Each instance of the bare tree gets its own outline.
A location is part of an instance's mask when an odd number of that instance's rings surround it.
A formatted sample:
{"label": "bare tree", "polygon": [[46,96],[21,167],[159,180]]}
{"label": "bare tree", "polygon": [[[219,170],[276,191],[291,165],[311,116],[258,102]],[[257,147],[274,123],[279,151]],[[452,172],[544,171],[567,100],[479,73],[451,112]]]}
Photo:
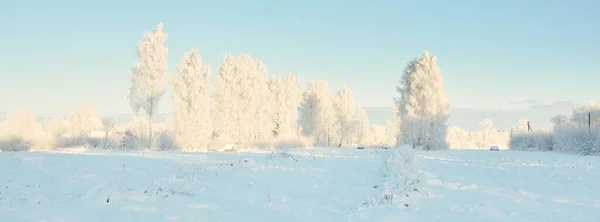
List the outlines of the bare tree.
{"label": "bare tree", "polygon": [[112,145],[114,141],[111,138],[109,141],[109,137],[111,133],[115,130],[117,123],[118,122],[114,119],[109,117],[104,117],[102,120],[102,130],[104,131],[105,135],[104,141],[103,144],[103,148],[106,149],[111,145]]}

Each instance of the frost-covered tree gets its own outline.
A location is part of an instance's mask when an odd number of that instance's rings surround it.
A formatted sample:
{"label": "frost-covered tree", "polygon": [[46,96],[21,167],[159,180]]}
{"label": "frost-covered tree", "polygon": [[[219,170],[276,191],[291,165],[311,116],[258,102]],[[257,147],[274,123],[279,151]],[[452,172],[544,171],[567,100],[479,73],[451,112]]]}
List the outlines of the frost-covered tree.
{"label": "frost-covered tree", "polygon": [[178,146],[185,150],[206,150],[212,135],[212,122],[210,114],[210,107],[209,86],[208,84],[210,72],[210,68],[202,64],[202,59],[197,49],[193,49],[185,54],[176,68],[178,75],[173,78],[172,85],[173,105],[175,113],[175,125],[174,123],[175,136]]}
{"label": "frost-covered tree", "polygon": [[426,150],[432,150],[447,149],[446,139],[447,121],[449,114],[449,104],[443,88],[443,83],[441,73],[437,65],[437,56],[431,56],[426,50],[423,55],[416,58],[409,62],[404,71],[397,86],[397,91],[400,95],[396,98],[395,103],[398,108],[400,116],[400,142],[408,144],[415,148],[421,147]]}
{"label": "frost-covered tree", "polygon": [[316,142],[329,146],[331,144],[334,134],[335,112],[333,105],[333,103],[329,89],[328,83],[324,81],[309,81],[307,89],[303,94],[303,99],[299,109],[300,114],[300,118],[299,122],[303,131],[302,135],[315,139]]}
{"label": "frost-covered tree", "polygon": [[528,131],[528,124],[529,120],[526,118],[522,118],[517,121],[517,125],[515,126],[515,130],[518,132]]}
{"label": "frost-covered tree", "polygon": [[385,126],[377,124],[373,124],[375,125],[370,126],[370,132],[367,138],[367,142],[365,143],[369,146],[375,147],[383,145],[393,145],[390,143],[394,142],[389,135],[390,135],[390,127]]}
{"label": "frost-covered tree", "polygon": [[494,125],[492,120],[488,119],[485,119],[478,123],[484,130],[488,130],[494,127],[492,126]]}
{"label": "frost-covered tree", "polygon": [[117,130],[117,124],[118,124],[117,120],[109,117],[103,117],[101,122],[102,126],[102,130],[104,134],[104,139],[103,143],[102,148],[106,149],[109,147],[113,147],[114,143],[113,137],[110,135],[113,133]]}
{"label": "frost-covered tree", "polygon": [[6,120],[0,122],[0,152],[7,151],[18,151],[39,150],[46,150],[54,148],[53,139],[47,135],[42,126],[37,120],[35,113],[27,110],[23,110],[11,113],[6,116]]}
{"label": "frost-covered tree", "polygon": [[98,129],[101,124],[99,119],[90,106],[86,105],[82,105],[72,114],[70,119],[72,132],[72,136],[81,137],[87,136],[96,129]]}
{"label": "frost-covered tree", "polygon": [[165,94],[165,88],[163,84],[164,77],[167,69],[167,57],[168,51],[164,44],[168,37],[163,31],[163,24],[159,23],[153,31],[146,33],[144,39],[138,43],[136,54],[137,54],[137,59],[131,69],[131,86],[129,99],[133,110],[136,115],[139,113],[140,109],[144,110],[148,117],[149,122],[149,126],[148,150],[152,145],[152,120],[158,109],[159,100]]}
{"label": "frost-covered tree", "polygon": [[46,122],[45,121],[44,127],[46,132],[51,136],[57,138],[61,137],[65,135],[70,132],[70,124],[68,120],[62,117],[52,117],[51,119]]}
{"label": "frost-covered tree", "polygon": [[474,148],[482,148],[489,149],[491,145],[497,145],[503,147],[507,147],[508,145],[510,135],[510,131],[506,130],[500,130],[496,129],[492,126],[492,122],[484,120],[479,123],[485,123],[480,130],[472,131],[468,131],[460,128],[456,126],[448,126],[448,134],[446,139],[451,149],[455,149]]}
{"label": "frost-covered tree", "polygon": [[570,126],[571,124],[571,122],[569,118],[565,115],[560,114],[551,118],[551,122],[555,124],[555,125]]}
{"label": "frost-covered tree", "polygon": [[256,60],[245,54],[235,57],[230,54],[226,54],[219,65],[219,71],[216,77],[215,84],[214,104],[215,110],[215,121],[214,126],[219,137],[223,137],[230,138],[234,142],[247,145],[257,140],[267,139],[272,134],[271,113],[271,95],[267,83],[265,75],[266,67],[260,60]]}
{"label": "frost-covered tree", "polygon": [[588,102],[573,109],[572,113],[571,122],[575,127],[588,127],[589,118],[591,115],[591,127],[600,127],[600,103]]}
{"label": "frost-covered tree", "polygon": [[354,118],[356,138],[356,142],[360,144],[363,144],[370,131],[370,124],[368,115],[365,109],[361,108],[356,111]]}
{"label": "frost-covered tree", "polygon": [[272,112],[273,136],[283,138],[296,136],[296,132],[294,124],[298,117],[298,107],[302,99],[302,89],[300,85],[300,80],[298,75],[292,74],[281,77],[272,77],[269,81],[268,85],[272,95]]}
{"label": "frost-covered tree", "polygon": [[395,145],[397,148],[400,144],[399,143],[401,126],[400,123],[401,123],[399,106],[395,105],[394,107],[393,105],[392,115],[392,119],[388,122],[388,126],[387,129],[388,133],[392,139],[392,140],[391,144]]}
{"label": "frost-covered tree", "polygon": [[334,100],[334,104],[336,116],[336,122],[335,122],[338,133],[338,147],[341,147],[343,145],[348,146],[350,145],[351,137],[354,128],[353,119],[355,112],[355,106],[352,91],[348,88],[342,88],[338,93]]}
{"label": "frost-covered tree", "polygon": [[7,115],[5,120],[0,124],[0,136],[7,137],[16,137],[20,139],[30,140],[43,135],[45,133],[42,125],[38,122],[37,117],[34,113],[28,110],[20,110]]}

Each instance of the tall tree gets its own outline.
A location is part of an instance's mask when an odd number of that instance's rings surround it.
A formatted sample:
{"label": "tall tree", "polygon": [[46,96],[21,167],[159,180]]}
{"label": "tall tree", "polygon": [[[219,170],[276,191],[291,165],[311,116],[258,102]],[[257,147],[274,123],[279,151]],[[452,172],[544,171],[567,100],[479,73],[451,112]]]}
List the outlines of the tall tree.
{"label": "tall tree", "polygon": [[295,136],[296,134],[295,128],[293,125],[298,117],[298,107],[302,98],[302,94],[299,76],[294,74],[290,74],[282,77],[272,77],[269,82],[269,88],[273,97],[272,104],[272,112],[273,136],[282,138]]}
{"label": "tall tree", "polygon": [[350,138],[354,128],[353,123],[353,118],[355,111],[355,106],[353,97],[352,92],[349,88],[342,88],[338,93],[334,101],[335,108],[336,114],[336,124],[338,132],[338,138],[339,140],[338,147],[341,147],[343,145],[348,146],[349,144]]}
{"label": "tall tree", "polygon": [[131,69],[131,85],[129,98],[133,111],[137,115],[141,109],[145,111],[148,116],[149,125],[148,130],[149,135],[147,148],[150,149],[153,141],[152,134],[152,120],[158,109],[158,105],[160,98],[164,95],[165,89],[162,84],[166,73],[167,65],[167,57],[168,51],[164,44],[168,37],[163,31],[163,24],[159,23],[153,31],[146,33],[144,39],[138,43],[136,54],[137,54],[137,59]]}
{"label": "tall tree", "polygon": [[70,125],[69,121],[60,116],[58,117],[53,117],[44,124],[44,127],[47,133],[51,136],[57,138],[59,138],[66,134],[70,131]]}
{"label": "tall tree", "polygon": [[100,120],[90,106],[84,104],[77,109],[71,116],[71,125],[73,136],[82,137],[87,136],[93,131],[99,128],[101,124]]}
{"label": "tall tree", "polygon": [[321,143],[325,142],[328,147],[331,143],[334,135],[335,113],[331,96],[327,82],[323,81],[310,81],[306,90],[303,94],[303,99],[300,108],[301,115],[300,123],[303,130],[303,135],[311,137],[317,142]]}
{"label": "tall tree", "polygon": [[226,136],[232,139],[235,143],[250,145],[248,144],[254,141],[267,138],[271,133],[272,128],[270,115],[271,107],[271,95],[267,83],[265,75],[266,67],[260,60],[256,60],[245,54],[235,57],[230,54],[226,54],[219,65],[219,72],[216,77],[215,84],[215,122],[214,126],[220,136]]}
{"label": "tall tree", "polygon": [[356,142],[360,144],[364,144],[367,136],[370,131],[370,124],[369,120],[368,115],[365,109],[361,108],[360,107],[355,114],[354,118],[355,126],[356,138]]}
{"label": "tall tree", "polygon": [[175,113],[175,137],[178,144],[183,150],[191,150],[206,149],[212,136],[212,123],[210,115],[210,99],[208,95],[209,86],[208,84],[210,72],[210,68],[202,64],[202,59],[197,48],[185,53],[180,62],[176,67],[177,74],[171,82],[173,101],[172,100]]}
{"label": "tall tree", "polygon": [[400,116],[400,142],[409,144],[416,148],[420,147],[426,150],[448,149],[448,146],[445,140],[447,132],[447,121],[449,114],[449,104],[443,88],[443,83],[441,74],[437,64],[437,56],[431,56],[426,50],[423,55],[416,58],[409,62],[404,71],[397,86],[397,91],[399,95],[395,100]]}
{"label": "tall tree", "polygon": [[[587,128],[589,123],[594,127],[600,126],[600,103],[589,102],[574,108],[572,112],[571,123],[576,127]],[[588,118],[591,117],[591,120]]]}

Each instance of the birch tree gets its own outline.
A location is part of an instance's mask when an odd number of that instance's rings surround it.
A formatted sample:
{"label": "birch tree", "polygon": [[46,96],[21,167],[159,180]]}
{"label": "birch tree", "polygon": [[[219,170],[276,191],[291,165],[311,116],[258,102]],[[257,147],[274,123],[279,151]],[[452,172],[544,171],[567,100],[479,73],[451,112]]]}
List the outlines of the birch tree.
{"label": "birch tree", "polygon": [[81,106],[71,115],[70,120],[72,132],[72,136],[81,137],[88,136],[91,132],[99,128],[101,124],[100,120],[90,106],[85,104]]}
{"label": "birch tree", "polygon": [[368,135],[370,131],[370,124],[369,120],[368,115],[365,109],[359,108],[361,109],[358,109],[354,116],[355,127],[356,137],[356,142],[360,144],[364,144],[365,143],[365,139]]}
{"label": "birch tree", "polygon": [[342,88],[338,93],[334,101],[335,106],[336,118],[336,122],[338,137],[338,147],[341,147],[343,145],[348,146],[351,139],[351,135],[353,132],[354,127],[353,124],[353,118],[355,111],[355,106],[353,97],[352,92],[349,88]]}
{"label": "birch tree", "polygon": [[59,138],[66,134],[70,132],[70,125],[69,121],[62,117],[52,117],[50,120],[45,123],[44,127],[46,132],[51,136],[55,138]]}
{"label": "birch tree", "polygon": [[208,94],[209,90],[209,82],[210,68],[202,64],[202,59],[199,53],[198,49],[193,49],[185,54],[176,68],[178,75],[174,77],[171,83],[173,99],[173,105],[175,113],[175,122],[174,127],[177,144],[185,150],[191,150],[206,149],[210,141],[212,134],[212,123],[210,115],[210,98]]}
{"label": "birch tree", "polygon": [[217,133],[221,136],[230,137],[235,143],[248,145],[254,141],[267,138],[271,135],[271,94],[265,76],[266,68],[262,61],[254,59],[248,55],[244,54],[234,58],[231,54],[226,54],[219,65],[219,71],[216,77],[215,84],[215,93],[214,97],[215,107],[215,121],[214,125]]}
{"label": "birch tree", "polygon": [[448,146],[445,140],[447,132],[447,121],[449,114],[449,104],[443,88],[443,83],[441,73],[437,65],[437,57],[429,54],[426,50],[422,55],[409,62],[404,71],[397,86],[398,97],[396,98],[395,103],[399,111],[400,117],[400,142],[409,144],[414,148],[420,147],[426,150],[448,149]]}
{"label": "birch tree", "polygon": [[148,149],[150,149],[153,141],[152,134],[152,120],[158,109],[158,104],[165,92],[165,88],[163,82],[167,67],[167,57],[168,51],[164,44],[168,37],[163,31],[163,24],[159,23],[153,31],[146,33],[144,39],[138,43],[136,54],[137,54],[137,59],[131,69],[131,85],[129,98],[132,109],[137,116],[141,109],[146,113],[149,121],[148,128]]}
{"label": "birch tree", "polygon": [[283,138],[292,137],[296,135],[294,124],[298,117],[298,108],[302,98],[302,94],[299,76],[294,74],[290,74],[282,77],[274,77],[269,80],[269,88],[273,97],[272,102],[272,114],[273,136]]}
{"label": "birch tree", "polygon": [[303,94],[303,99],[300,107],[301,117],[300,122],[304,137],[305,136],[311,137],[318,142],[324,142],[327,146],[331,145],[334,134],[335,112],[331,95],[329,91],[328,83],[324,81],[310,81],[306,90]]}

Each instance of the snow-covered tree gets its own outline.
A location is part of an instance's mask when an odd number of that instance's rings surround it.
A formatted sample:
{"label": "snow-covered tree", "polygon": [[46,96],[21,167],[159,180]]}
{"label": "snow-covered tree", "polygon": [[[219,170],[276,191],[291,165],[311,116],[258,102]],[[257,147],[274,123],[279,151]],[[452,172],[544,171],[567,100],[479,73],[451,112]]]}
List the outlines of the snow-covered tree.
{"label": "snow-covered tree", "polygon": [[399,106],[395,105],[394,107],[393,105],[392,115],[392,119],[388,122],[388,126],[387,129],[388,133],[392,138],[392,143],[390,143],[390,145],[394,144],[397,148],[400,144],[399,144],[401,129],[401,122]]}
{"label": "snow-covered tree", "polygon": [[589,118],[591,115],[591,126],[596,127],[600,127],[600,103],[588,102],[573,109],[572,114],[571,121],[575,127],[588,127]]}
{"label": "snow-covered tree", "polygon": [[518,132],[528,131],[528,124],[529,120],[526,118],[522,118],[517,121],[517,125],[515,126],[515,130]]}
{"label": "snow-covered tree", "polygon": [[360,107],[355,114],[354,119],[355,124],[356,142],[360,144],[366,143],[365,142],[366,138],[368,135],[370,131],[370,124],[368,115],[365,109],[361,108]]}
{"label": "snow-covered tree", "polygon": [[426,50],[423,55],[416,58],[409,62],[403,73],[397,86],[397,91],[399,95],[396,99],[395,103],[398,108],[400,116],[400,142],[410,144],[414,148],[421,147],[426,150],[434,150],[445,149],[449,146],[445,142],[447,126],[447,121],[449,114],[449,104],[443,88],[443,83],[441,74],[437,64],[437,56],[431,56]]}
{"label": "snow-covered tree", "polygon": [[552,122],[556,125],[568,126],[571,125],[571,122],[569,118],[565,115],[560,114],[551,118],[551,122]]}
{"label": "snow-covered tree", "polygon": [[274,136],[283,138],[296,136],[296,131],[294,125],[298,117],[298,107],[302,99],[302,89],[300,85],[300,80],[298,75],[292,74],[281,77],[272,77],[269,81],[268,85],[272,95],[272,119],[273,129],[272,131]]}
{"label": "snow-covered tree", "polygon": [[374,147],[384,145],[392,145],[391,143],[393,142],[389,136],[389,127],[377,124],[373,124],[375,125],[370,126],[370,131],[366,144],[369,146]]}
{"label": "snow-covered tree", "polygon": [[5,120],[0,123],[0,152],[5,151],[17,151],[40,150],[48,150],[54,148],[54,140],[45,132],[43,127],[37,120],[35,113],[27,110],[21,110],[7,115]]}
{"label": "snow-covered tree", "polygon": [[215,121],[214,126],[219,137],[226,137],[231,139],[236,143],[248,145],[257,140],[265,139],[272,135],[271,110],[271,95],[267,83],[265,75],[266,67],[260,60],[256,60],[245,54],[235,57],[230,54],[226,54],[219,65],[219,71],[216,77],[215,84],[214,106],[215,108]]}
{"label": "snow-covered tree", "polygon": [[491,121],[484,120],[479,123],[485,123],[487,124],[482,124],[482,128],[480,130],[472,131],[468,131],[460,128],[456,126],[448,126],[448,134],[446,138],[450,148],[454,149],[475,148],[482,148],[489,149],[491,145],[497,145],[503,147],[507,147],[508,145],[510,135],[510,131],[506,130],[499,130],[494,128]]}
{"label": "snow-covered tree", "polygon": [[99,128],[101,124],[99,119],[93,111],[90,106],[86,105],[82,105],[72,114],[70,119],[72,132],[72,136],[81,137],[87,136],[94,130]]}
{"label": "snow-covered tree", "polygon": [[303,136],[312,137],[317,143],[325,143],[328,147],[331,143],[334,135],[335,111],[333,105],[333,103],[329,89],[328,83],[324,81],[309,81],[307,89],[303,94],[303,99],[299,109],[300,114],[300,118],[299,122],[303,131]]}
{"label": "snow-covered tree", "polygon": [[336,122],[335,122],[338,133],[338,147],[341,147],[343,145],[348,146],[350,145],[351,137],[354,128],[353,119],[355,112],[355,106],[352,91],[348,88],[342,88],[338,93],[334,100],[334,104],[336,116]]}
{"label": "snow-covered tree", "polygon": [[[136,115],[139,113],[140,109],[144,110],[148,117],[149,122],[152,123],[153,118],[157,111],[160,98],[164,95],[165,91],[163,84],[164,77],[167,69],[167,57],[168,51],[164,44],[168,37],[163,31],[163,24],[159,23],[153,31],[145,34],[144,40],[140,41],[137,47],[137,59],[131,69],[131,85],[129,98],[133,110]],[[148,149],[152,147],[152,124],[148,124],[149,128]]]}
{"label": "snow-covered tree", "polygon": [[493,128],[493,121],[489,119],[485,119],[480,122],[479,121],[479,125],[485,130],[488,130],[492,128]]}
{"label": "snow-covered tree", "polygon": [[112,147],[114,146],[114,142],[113,138],[111,134],[115,132],[117,129],[117,124],[118,124],[117,120],[109,117],[103,117],[101,122],[102,126],[102,130],[104,134],[104,139],[103,143],[102,148],[107,149],[108,147]]}
{"label": "snow-covered tree", "polygon": [[7,115],[5,120],[0,124],[0,136],[9,137],[16,137],[20,139],[30,140],[43,135],[45,133],[43,128],[41,124],[37,121],[37,116],[32,112],[28,110],[20,110]]}
{"label": "snow-covered tree", "polygon": [[57,138],[61,137],[66,134],[70,132],[70,124],[68,120],[62,117],[52,117],[51,119],[46,122],[45,121],[44,127],[46,132],[51,136]]}
{"label": "snow-covered tree", "polygon": [[175,113],[175,138],[179,146],[185,150],[189,150],[206,149],[210,141],[212,134],[212,122],[210,114],[210,98],[208,94],[209,86],[208,84],[210,72],[210,68],[202,64],[202,59],[197,49],[193,49],[185,54],[176,68],[178,75],[174,77],[172,84],[173,106]]}

